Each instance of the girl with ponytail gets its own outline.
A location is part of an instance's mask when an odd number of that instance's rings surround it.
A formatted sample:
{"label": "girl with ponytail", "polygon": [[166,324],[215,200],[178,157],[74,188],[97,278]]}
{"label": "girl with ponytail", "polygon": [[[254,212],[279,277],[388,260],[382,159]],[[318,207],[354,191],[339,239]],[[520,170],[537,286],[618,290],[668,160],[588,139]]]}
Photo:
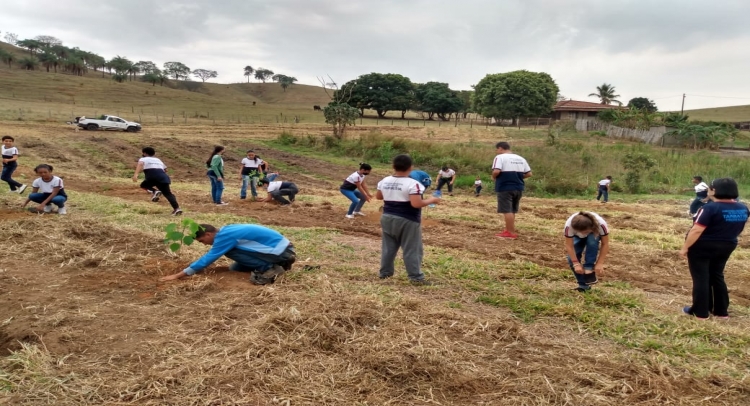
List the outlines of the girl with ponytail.
{"label": "girl with ponytail", "polygon": [[365,203],[370,201],[373,197],[365,184],[365,176],[370,174],[371,170],[371,165],[364,163],[360,163],[359,169],[346,178],[340,188],[340,192],[352,202],[347,213],[346,218],[351,219],[355,218],[355,215],[363,216],[365,215],[361,210]]}
{"label": "girl with ponytail", "polygon": [[597,274],[603,274],[605,260],[609,251],[609,229],[605,220],[596,213],[581,211],[570,216],[566,221],[564,230],[565,248],[569,265],[578,283],[577,291],[585,291],[590,289],[590,285],[597,283]]}

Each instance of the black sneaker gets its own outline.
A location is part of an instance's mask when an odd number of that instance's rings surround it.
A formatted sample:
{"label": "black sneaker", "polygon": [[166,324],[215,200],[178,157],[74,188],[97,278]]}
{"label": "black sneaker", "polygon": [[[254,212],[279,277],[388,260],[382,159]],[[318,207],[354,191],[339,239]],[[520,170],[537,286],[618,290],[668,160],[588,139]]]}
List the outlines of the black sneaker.
{"label": "black sneaker", "polygon": [[379,279],[381,279],[382,280],[391,278],[394,275],[379,275]]}
{"label": "black sneaker", "polygon": [[270,278],[266,278],[262,276],[262,274],[256,272],[252,272],[250,278],[250,282],[255,285],[263,285],[272,284],[275,280],[276,279]]}
{"label": "black sneaker", "polygon": [[573,289],[579,292],[586,292],[592,289],[591,288],[590,286],[577,286],[577,287]]}
{"label": "black sneaker", "polygon": [[598,280],[595,272],[591,272],[593,273],[585,274],[584,273],[584,278],[587,285],[592,285],[598,283]]}

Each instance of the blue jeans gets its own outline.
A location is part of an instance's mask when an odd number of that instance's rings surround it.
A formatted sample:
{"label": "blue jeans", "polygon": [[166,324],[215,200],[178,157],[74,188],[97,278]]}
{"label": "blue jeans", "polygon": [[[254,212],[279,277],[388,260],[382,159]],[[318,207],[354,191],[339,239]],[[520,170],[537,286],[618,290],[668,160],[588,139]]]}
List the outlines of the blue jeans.
{"label": "blue jeans", "polygon": [[[581,262],[584,270],[594,270],[600,247],[600,237],[590,232],[587,237],[583,238],[576,236],[573,237],[573,245],[577,260]],[[585,278],[583,274],[573,273],[580,287],[585,287],[587,286]],[[573,264],[569,256],[568,257],[568,263],[572,271],[574,269]],[[581,260],[583,256],[583,261]]]}
{"label": "blue jeans", "polygon": [[257,186],[259,178],[257,176],[243,175],[242,178],[242,184],[240,193],[240,197],[244,200],[247,196],[247,187],[249,183],[251,190],[251,194],[254,198],[257,197]]}
{"label": "blue jeans", "polygon": [[[32,193],[27,197],[30,201],[41,204],[45,200],[47,195],[43,193]],[[60,208],[64,207],[67,197],[58,195],[51,199],[50,204],[54,204]]]}
{"label": "blue jeans", "polygon": [[227,252],[225,256],[235,261],[230,267],[230,270],[242,272],[257,272],[261,273],[267,271],[276,264],[286,261],[291,257],[295,255],[294,247],[290,244],[280,255],[276,255],[253,252],[235,248]]}
{"label": "blue jeans", "polygon": [[211,170],[207,173],[211,183],[211,194],[214,204],[218,204],[222,202],[221,198],[223,193],[224,188],[224,184],[223,180],[218,182],[218,178]]}
{"label": "blue jeans", "polygon": [[603,195],[603,200],[604,202],[608,202],[608,190],[605,188],[600,188],[597,195],[596,200],[600,200],[600,199]]}
{"label": "blue jeans", "polygon": [[703,197],[696,197],[692,202],[690,206],[690,211],[691,215],[695,215],[702,206],[706,204],[707,203],[702,202]]}
{"label": "blue jeans", "polygon": [[13,161],[5,164],[3,164],[2,173],[0,177],[0,180],[7,182],[10,187],[10,191],[14,191],[22,186],[22,184],[12,179],[12,173],[16,170],[17,166],[17,162]]}
{"label": "blue jeans", "polygon": [[354,190],[340,189],[341,193],[346,197],[352,202],[348,210],[347,214],[351,215],[355,212],[360,212],[362,208],[366,201],[359,190]]}

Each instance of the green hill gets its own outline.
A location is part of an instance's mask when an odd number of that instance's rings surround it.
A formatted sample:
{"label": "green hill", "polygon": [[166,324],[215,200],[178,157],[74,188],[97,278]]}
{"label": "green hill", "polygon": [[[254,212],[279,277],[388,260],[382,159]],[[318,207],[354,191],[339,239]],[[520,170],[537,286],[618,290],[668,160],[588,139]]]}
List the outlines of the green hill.
{"label": "green hill", "polygon": [[[15,119],[20,115],[19,108],[25,112],[24,118],[41,118],[45,116],[52,119],[67,118],[71,115],[102,113],[127,113],[131,116],[138,113],[163,116],[180,115],[184,112],[187,116],[229,117],[259,115],[309,115],[311,119],[320,117],[320,113],[313,113],[312,105],[326,105],[330,99],[321,87],[296,84],[284,91],[278,83],[244,83],[226,84],[171,80],[163,86],[137,81],[117,83],[106,73],[90,71],[82,77],[64,73],[54,73],[43,70],[27,71],[15,66],[11,68],[0,66],[0,119]],[[20,57],[28,55],[25,50],[0,42],[0,48],[10,51]]]}
{"label": "green hill", "polygon": [[732,122],[741,122],[750,121],[750,105],[745,105],[743,106],[735,106],[715,108],[698,109],[685,111],[691,120],[719,121]]}

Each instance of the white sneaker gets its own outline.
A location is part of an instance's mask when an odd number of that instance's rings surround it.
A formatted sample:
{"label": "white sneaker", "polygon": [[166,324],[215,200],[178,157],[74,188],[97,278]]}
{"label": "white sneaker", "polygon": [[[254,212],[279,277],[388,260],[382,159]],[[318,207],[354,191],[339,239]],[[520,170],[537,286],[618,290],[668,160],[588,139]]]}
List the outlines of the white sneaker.
{"label": "white sneaker", "polygon": [[51,213],[53,209],[53,206],[51,204],[47,204],[44,208],[43,212],[46,213]]}
{"label": "white sneaker", "polygon": [[353,215],[346,214],[348,215],[344,216],[348,219],[353,219],[356,217]]}
{"label": "white sneaker", "polygon": [[67,213],[66,207],[60,207],[58,210],[58,214],[61,215],[66,215]]}
{"label": "white sneaker", "polygon": [[20,188],[19,188],[17,193],[21,194],[27,189],[27,185],[23,184],[25,185],[21,185]]}
{"label": "white sneaker", "polygon": [[151,197],[152,202],[158,202],[160,197],[162,194],[162,192],[161,191],[157,191],[152,193],[152,199]]}
{"label": "white sneaker", "polygon": [[221,201],[223,202],[219,203],[216,203],[217,206],[225,206],[229,204],[229,203]]}
{"label": "white sneaker", "polygon": [[367,215],[366,214],[361,212],[353,212],[354,215],[363,216]]}

